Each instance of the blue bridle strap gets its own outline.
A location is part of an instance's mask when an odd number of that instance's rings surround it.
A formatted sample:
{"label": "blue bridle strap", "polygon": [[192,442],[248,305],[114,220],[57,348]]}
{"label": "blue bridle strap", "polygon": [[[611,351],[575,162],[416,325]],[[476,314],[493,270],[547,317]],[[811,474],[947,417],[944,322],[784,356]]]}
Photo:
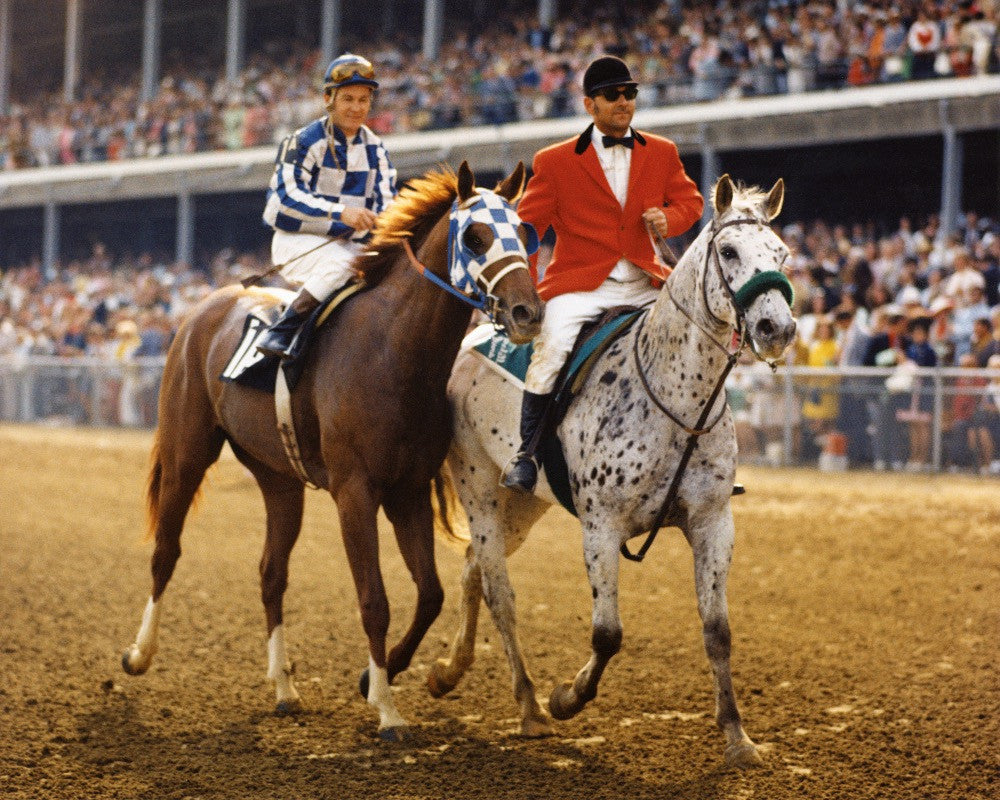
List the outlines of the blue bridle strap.
{"label": "blue bridle strap", "polygon": [[486,311],[488,305],[487,298],[476,286],[477,295],[469,295],[457,289],[428,269],[416,258],[408,239],[403,238],[402,243],[413,266],[421,275],[439,287],[477,310]]}

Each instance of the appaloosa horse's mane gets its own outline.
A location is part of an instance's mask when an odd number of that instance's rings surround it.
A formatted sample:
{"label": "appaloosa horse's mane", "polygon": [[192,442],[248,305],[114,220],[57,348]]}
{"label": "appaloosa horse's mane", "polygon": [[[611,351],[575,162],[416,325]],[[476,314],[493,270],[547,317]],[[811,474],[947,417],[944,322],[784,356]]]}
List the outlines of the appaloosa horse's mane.
{"label": "appaloosa horse's mane", "polygon": [[397,260],[404,239],[409,239],[414,250],[418,249],[437,221],[446,211],[458,195],[458,181],[455,172],[446,166],[442,169],[412,180],[402,188],[393,202],[379,218],[374,238],[371,242],[370,254],[362,256],[357,263],[356,267],[369,285],[377,284],[390,271]]}

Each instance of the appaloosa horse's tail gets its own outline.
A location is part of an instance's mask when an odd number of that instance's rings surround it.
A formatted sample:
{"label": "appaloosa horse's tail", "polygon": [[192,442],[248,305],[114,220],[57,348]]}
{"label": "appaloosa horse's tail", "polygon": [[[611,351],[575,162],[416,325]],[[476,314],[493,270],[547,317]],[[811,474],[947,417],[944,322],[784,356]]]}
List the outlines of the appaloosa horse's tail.
{"label": "appaloosa horse's tail", "polygon": [[435,533],[446,541],[458,544],[467,544],[470,540],[470,531],[466,514],[460,502],[449,465],[445,462],[433,480],[432,505],[434,509],[434,525]]}

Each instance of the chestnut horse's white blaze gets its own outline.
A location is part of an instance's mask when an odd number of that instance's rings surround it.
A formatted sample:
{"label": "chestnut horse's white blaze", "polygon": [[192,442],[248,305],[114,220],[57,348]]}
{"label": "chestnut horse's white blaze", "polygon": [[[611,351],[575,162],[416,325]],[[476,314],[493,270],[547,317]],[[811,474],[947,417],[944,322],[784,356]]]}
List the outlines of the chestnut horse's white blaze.
{"label": "chestnut horse's white blaze", "polygon": [[[651,528],[678,467],[690,434],[669,416],[693,429],[708,405],[710,430],[699,437],[666,524],[681,527],[692,548],[704,644],[714,675],[717,723],[726,736],[726,762],[744,767],[760,760],[755,746],[743,729],[732,686],[726,584],[734,537],[730,498],[736,463],[736,436],[724,396],[709,402],[729,363],[728,347],[734,330],[742,329],[758,358],[778,359],[793,338],[795,325],[786,296],[791,290],[780,270],[789,251],[768,225],[781,209],[784,188],[780,180],[769,193],[737,187],[724,175],[713,192],[714,218],[683,256],[648,315],[602,356],[582,393],[574,401],[558,430],[566,455],[574,501],[582,525],[585,565],[593,596],[592,656],[574,678],[553,690],[548,708],[556,719],[570,718],[595,696],[603,670],[622,642],[618,589],[621,544]],[[472,662],[478,606],[484,598],[502,638],[512,670],[514,692],[521,709],[523,734],[536,736],[550,732],[551,722],[540,706],[517,638],[514,599],[505,559],[521,545],[535,521],[555,499],[544,479],[532,497],[499,487],[500,472],[518,444],[518,389],[465,347],[456,362],[448,390],[455,409],[455,437],[448,457],[456,488],[470,521],[471,542],[462,578],[461,621],[448,659],[437,661],[427,679],[432,694],[439,695],[452,689]]]}

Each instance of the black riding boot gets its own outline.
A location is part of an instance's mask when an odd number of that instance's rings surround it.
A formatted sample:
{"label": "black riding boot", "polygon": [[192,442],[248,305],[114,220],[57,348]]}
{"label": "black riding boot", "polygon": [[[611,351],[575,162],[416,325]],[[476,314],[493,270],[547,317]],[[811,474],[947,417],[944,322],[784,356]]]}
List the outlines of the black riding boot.
{"label": "black riding boot", "polygon": [[302,288],[282,315],[274,324],[270,326],[258,342],[257,350],[266,355],[282,358],[286,358],[289,354],[290,348],[299,329],[321,302],[312,296],[308,291]]}
{"label": "black riding boot", "polygon": [[521,441],[520,450],[509,465],[502,480],[503,486],[529,493],[533,491],[537,480],[538,466],[535,456],[541,438],[543,421],[552,393],[540,395],[525,391],[522,400],[520,427]]}

